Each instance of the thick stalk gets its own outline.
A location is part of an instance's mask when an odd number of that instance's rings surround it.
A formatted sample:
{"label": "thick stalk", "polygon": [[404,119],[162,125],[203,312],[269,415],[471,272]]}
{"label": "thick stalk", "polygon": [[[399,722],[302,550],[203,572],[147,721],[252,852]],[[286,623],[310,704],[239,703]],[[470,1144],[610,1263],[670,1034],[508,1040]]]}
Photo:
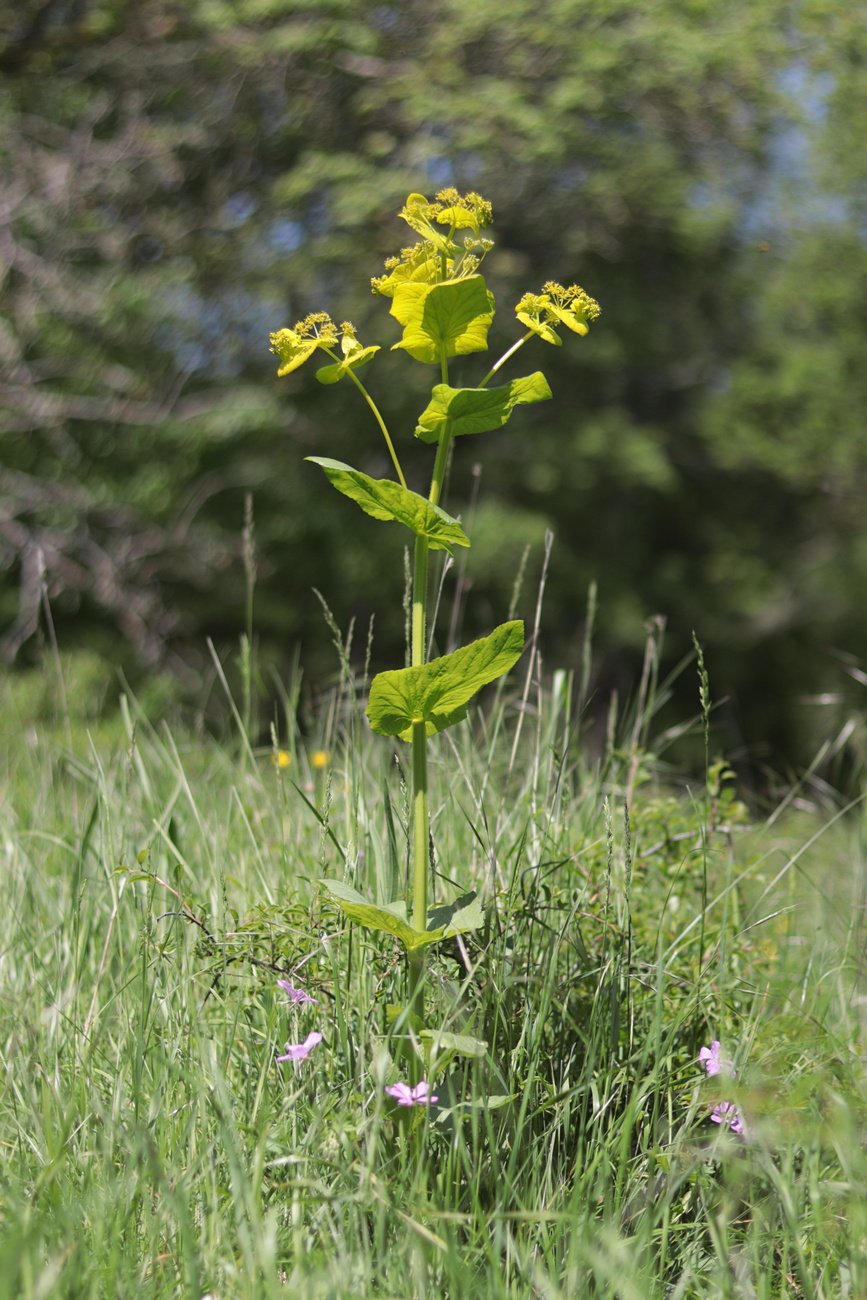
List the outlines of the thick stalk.
{"label": "thick stalk", "polygon": [[[426,728],[424,722],[414,722],[412,738],[413,766],[413,924],[416,929],[426,929],[427,903],[427,882],[429,859],[429,824]],[[429,545],[426,538],[417,535],[414,554],[411,659],[412,667],[422,667],[426,658],[426,625]],[[441,493],[451,438],[448,423],[439,441],[429,497],[432,504],[437,504]]]}
{"label": "thick stalk", "polygon": [[[413,789],[412,817],[413,823],[413,928],[423,931],[427,927],[429,848],[430,841],[426,725],[420,721],[413,723],[412,735]],[[426,538],[416,536],[414,559],[411,649],[411,667],[421,667],[426,657],[426,628],[429,544]],[[432,504],[437,505],[441,494],[451,439],[450,426],[447,421],[438,444],[429,497]],[[411,956],[409,966],[409,1003],[415,1013],[421,1013],[421,1006],[417,1004],[424,972],[424,959],[421,952]],[[449,377],[444,348],[440,366],[445,383]]]}
{"label": "thick stalk", "polygon": [[[418,930],[426,929],[427,903],[427,881],[429,857],[429,826],[426,723],[420,721],[413,723],[412,740],[413,787],[413,927]],[[416,537],[413,589],[411,664],[414,668],[422,666],[425,660],[427,577],[428,573],[428,543],[426,538]]]}
{"label": "thick stalk", "polygon": [[[412,822],[413,903],[412,924],[415,930],[425,930],[427,925],[427,879],[429,867],[429,816],[426,725],[423,720],[412,724],[412,763],[413,777]],[[411,665],[415,667],[423,665],[425,658],[426,606],[428,559],[428,539],[417,536],[415,541],[412,618]],[[409,955],[409,1007],[413,1015],[423,1015],[422,987],[424,972],[424,956],[421,950]],[[413,1074],[417,1073],[417,1063],[413,1060]]]}

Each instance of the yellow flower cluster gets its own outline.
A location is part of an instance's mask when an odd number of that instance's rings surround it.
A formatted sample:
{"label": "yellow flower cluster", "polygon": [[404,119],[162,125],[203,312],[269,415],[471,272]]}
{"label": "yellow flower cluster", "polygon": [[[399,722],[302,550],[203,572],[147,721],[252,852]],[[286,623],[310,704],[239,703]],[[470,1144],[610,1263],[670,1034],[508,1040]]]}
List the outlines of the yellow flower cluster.
{"label": "yellow flower cluster", "polygon": [[473,191],[461,196],[456,188],[446,188],[438,193],[434,202],[430,203],[421,194],[411,194],[399,215],[414,229],[427,233],[419,227],[428,226],[432,220],[439,225],[472,229],[477,236],[481,227],[489,226],[493,220],[492,204]]}
{"label": "yellow flower cluster", "polygon": [[293,329],[284,328],[270,335],[271,351],[277,355],[281,362],[278,372],[279,378],[299,368],[318,348],[333,348],[338,343],[338,332],[328,313],[319,312],[308,315],[304,320],[297,323]]}
{"label": "yellow flower cluster", "polygon": [[555,331],[559,323],[582,336],[588,333],[589,323],[597,319],[601,313],[598,303],[576,284],[565,288],[556,282],[549,281],[544,284],[542,294],[525,294],[515,308],[517,318],[531,330],[547,341],[556,344],[561,342]]}
{"label": "yellow flower cluster", "polygon": [[[373,292],[392,298],[399,285],[409,282],[436,284],[446,279],[463,278],[475,272],[486,254],[493,246],[493,241],[481,238],[480,230],[491,224],[493,217],[491,204],[473,191],[463,196],[454,188],[439,191],[433,203],[421,194],[411,194],[399,214],[422,238],[418,243],[401,250],[400,255],[385,260],[386,275],[372,278]],[[467,231],[461,248],[453,239],[457,230]],[[437,226],[448,227],[447,233],[443,233]]]}

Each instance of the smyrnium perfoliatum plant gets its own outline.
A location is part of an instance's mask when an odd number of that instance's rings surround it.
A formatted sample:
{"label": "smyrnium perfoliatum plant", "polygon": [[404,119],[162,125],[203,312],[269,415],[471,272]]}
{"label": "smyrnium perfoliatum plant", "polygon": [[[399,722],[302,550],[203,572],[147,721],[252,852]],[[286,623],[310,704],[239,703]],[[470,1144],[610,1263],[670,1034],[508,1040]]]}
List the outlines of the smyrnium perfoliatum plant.
{"label": "smyrnium perfoliatum plant", "polygon": [[427,745],[430,737],[466,719],[469,704],[480,688],[511,670],[523,651],[523,622],[511,620],[482,638],[447,655],[426,660],[429,552],[471,545],[462,524],[442,509],[441,496],[449,453],[454,439],[498,429],[508,422],[516,406],[551,399],[550,387],[540,371],[490,387],[502,368],[530,340],[561,346],[561,330],[583,336],[599,314],[598,304],[579,287],[547,282],[540,293],[525,293],[514,310],[524,331],[474,388],[455,388],[449,384],[449,361],[454,357],[485,351],[496,304],[479,269],[494,243],[483,233],[492,224],[492,206],[477,194],[445,189],[433,201],[412,193],[399,215],[419,238],[385,263],[385,273],[371,281],[374,293],[391,300],[390,313],[402,328],[401,338],[392,345],[419,363],[438,366],[439,378],[414,431],[415,437],[436,448],[428,495],[411,490],[383,414],[360,377],[380,350],[380,345],[364,345],[349,321],[337,325],[322,311],[271,335],[272,351],[279,357],[281,377],[295,371],[318,352],[328,360],[315,374],[326,386],[348,378],[368,405],[386,442],[396,477],[376,480],[342,462],[322,457],[307,458],[322,468],[332,485],[376,520],[398,522],[414,535],[410,666],[380,673],[372,682],[366,712],[372,731],[412,745],[412,911],[403,897],[378,907],[341,881],[322,881],[333,902],[355,923],[397,937],[407,952],[409,972],[408,1022],[429,1061],[437,1035],[423,1028],[423,986],[427,946],[482,925],[481,903],[473,890],[451,903],[431,905],[428,883],[430,874]]}

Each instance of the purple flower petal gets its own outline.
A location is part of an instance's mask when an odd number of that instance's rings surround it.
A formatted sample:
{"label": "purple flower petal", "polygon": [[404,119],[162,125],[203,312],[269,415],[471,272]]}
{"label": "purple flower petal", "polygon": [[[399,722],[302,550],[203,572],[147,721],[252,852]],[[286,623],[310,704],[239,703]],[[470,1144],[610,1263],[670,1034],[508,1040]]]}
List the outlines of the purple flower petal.
{"label": "purple flower petal", "polygon": [[303,1044],[286,1044],[285,1054],[276,1058],[279,1063],[289,1060],[303,1060],[309,1055],[312,1049],[322,1041],[322,1034],[315,1032],[310,1032]]}
{"label": "purple flower petal", "polygon": [[735,1074],[731,1061],[721,1057],[721,1043],[715,1039],[711,1044],[710,1048],[704,1046],[700,1050],[698,1060],[705,1065],[706,1072],[710,1077],[723,1073],[733,1078]]}
{"label": "purple flower petal", "polygon": [[311,1003],[319,1005],[318,1000],[314,999],[302,989],[296,988],[288,981],[281,979],[277,981],[277,986],[286,992],[289,996],[291,1002],[296,1003]]}
{"label": "purple flower petal", "polygon": [[713,1122],[729,1127],[733,1133],[742,1134],[746,1131],[742,1114],[737,1106],[732,1103],[720,1102],[711,1113],[710,1118]]}
{"label": "purple flower petal", "polygon": [[422,1081],[412,1089],[407,1083],[401,1082],[386,1087],[385,1092],[396,1100],[400,1106],[410,1106],[437,1103],[438,1097],[430,1094],[430,1087],[426,1081]]}

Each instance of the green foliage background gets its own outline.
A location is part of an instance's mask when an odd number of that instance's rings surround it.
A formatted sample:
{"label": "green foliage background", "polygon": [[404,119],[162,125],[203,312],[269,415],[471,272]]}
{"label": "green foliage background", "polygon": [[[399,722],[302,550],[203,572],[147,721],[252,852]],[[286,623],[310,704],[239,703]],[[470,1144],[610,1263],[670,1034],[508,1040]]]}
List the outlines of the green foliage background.
{"label": "green foliage background", "polygon": [[[194,692],[207,666],[204,636],[233,645],[244,623],[243,497],[253,493],[258,561],[255,619],[262,661],[287,662],[299,641],[309,678],[322,682],[333,664],[313,584],[326,595],[341,626],[376,612],[375,666],[398,666],[402,658],[401,539],[348,511],[304,455],[333,455],[377,477],[391,472],[376,427],[347,384],[323,390],[306,371],[278,382],[266,335],[318,308],[355,323],[364,342],[384,345],[365,377],[407,445],[435,373],[386,350],[399,333],[366,281],[405,238],[393,216],[409,190],[476,189],[494,202],[496,247],[485,272],[499,305],[491,352],[512,340],[510,304],[548,278],[579,282],[603,305],[603,318],[577,346],[521,356],[526,368],[544,367],[556,401],[519,412],[508,428],[456,456],[447,507],[474,514],[460,634],[465,641],[506,617],[525,543],[533,547],[518,614],[532,614],[546,528],[556,533],[543,621],[548,663],[578,663],[588,583],[599,582],[597,700],[633,681],[648,616],[665,614],[672,659],[687,652],[693,627],[704,642],[729,748],[768,742],[776,764],[807,759],[810,745],[859,702],[851,675],[867,652],[865,483],[867,6],[862,1],[694,0],[560,0],[542,7],[522,0],[372,4],[359,0],[20,1],[0,6],[2,205],[0,527],[2,647],[7,660],[33,658],[44,630],[43,573],[61,643],[93,646],[133,668],[167,666]],[[477,380],[479,358],[455,366],[455,384]],[[441,637],[446,641],[454,585],[446,579]]]}

